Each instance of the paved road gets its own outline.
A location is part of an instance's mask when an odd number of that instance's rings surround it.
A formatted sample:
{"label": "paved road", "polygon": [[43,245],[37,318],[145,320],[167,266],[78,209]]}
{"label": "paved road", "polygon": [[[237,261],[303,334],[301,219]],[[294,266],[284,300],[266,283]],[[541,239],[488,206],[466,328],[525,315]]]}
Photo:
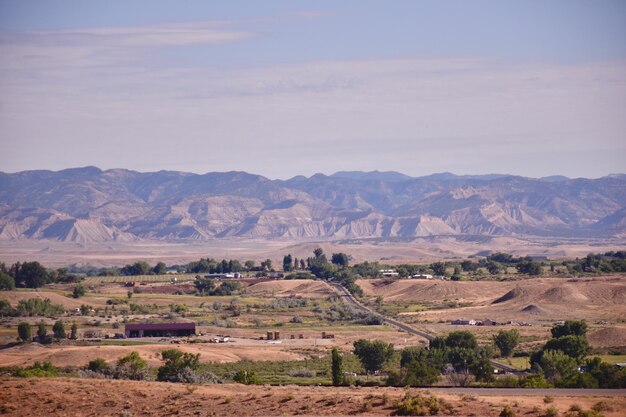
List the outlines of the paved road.
{"label": "paved road", "polygon": [[459,387],[449,388],[427,387],[428,391],[434,391],[458,394],[489,396],[548,396],[564,396],[607,397],[622,397],[626,396],[626,389],[562,389],[552,388],[548,389],[542,388],[535,389],[529,388],[463,388]]}
{"label": "paved road", "polygon": [[[434,335],[416,329],[406,324],[392,318],[382,315],[359,302],[346,288],[341,285],[334,283],[330,283],[345,300],[354,306],[360,309],[383,318],[385,324],[404,331],[408,333],[422,337],[430,341],[434,339]],[[491,361],[492,365],[496,368],[503,370],[507,372],[519,373],[520,371],[517,369],[508,365],[492,360]]]}

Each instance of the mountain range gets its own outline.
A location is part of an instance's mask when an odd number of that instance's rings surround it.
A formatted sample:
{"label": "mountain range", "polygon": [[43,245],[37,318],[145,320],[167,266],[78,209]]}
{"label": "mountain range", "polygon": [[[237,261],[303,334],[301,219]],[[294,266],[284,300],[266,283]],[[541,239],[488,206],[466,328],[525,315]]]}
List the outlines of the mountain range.
{"label": "mountain range", "polygon": [[95,167],[83,167],[54,172],[42,170],[0,174],[0,239],[46,239],[81,243],[114,241],[155,240],[181,241],[238,238],[305,240],[386,239],[407,239],[428,236],[462,235],[621,238],[626,237],[626,174],[617,174],[597,179],[571,178],[556,176],[536,179],[509,175],[458,175],[443,173],[420,177],[412,177],[396,172],[365,172],[343,171],[330,175],[297,176],[288,180],[274,180],[244,172],[214,172],[205,174],[165,171],[143,173],[122,169],[101,170]]}

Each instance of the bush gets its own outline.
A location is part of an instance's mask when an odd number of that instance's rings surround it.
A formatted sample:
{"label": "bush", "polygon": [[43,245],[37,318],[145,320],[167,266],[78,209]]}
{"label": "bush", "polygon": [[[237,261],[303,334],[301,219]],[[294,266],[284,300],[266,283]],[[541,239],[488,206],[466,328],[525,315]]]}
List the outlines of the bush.
{"label": "bush", "polygon": [[111,367],[107,364],[105,360],[101,358],[96,358],[88,363],[87,368],[87,370],[94,372],[99,373],[106,375],[111,375],[112,371]]}
{"label": "bush", "polygon": [[303,323],[303,319],[298,315],[294,316],[290,319],[291,324],[292,323]]}
{"label": "bush", "polygon": [[141,358],[138,352],[134,351],[128,355],[119,359],[118,360],[114,372],[114,377],[117,379],[146,380],[149,374],[149,370],[147,362]]}
{"label": "bush", "polygon": [[394,406],[396,410],[395,415],[414,416],[437,415],[441,412],[448,412],[452,411],[452,407],[450,404],[443,400],[431,395],[427,396],[420,393],[416,395],[411,395],[407,392],[401,401],[400,399]]}
{"label": "bush", "polygon": [[493,382],[494,387],[503,388],[514,388],[519,387],[520,382],[519,378],[513,375],[508,375],[508,374],[501,377],[495,379],[494,384]]}
{"label": "bush", "polygon": [[52,304],[51,300],[47,298],[43,300],[39,298],[32,298],[19,301],[16,310],[18,316],[57,316],[64,313],[64,309],[62,305],[58,304]]}
{"label": "bush", "polygon": [[78,298],[85,295],[85,291],[84,287],[80,284],[78,284],[74,287],[72,295],[73,298]]}
{"label": "bush", "polygon": [[259,384],[259,380],[257,379],[255,373],[252,371],[240,370],[233,376],[233,380],[238,383],[249,385]]}
{"label": "bush", "polygon": [[47,361],[42,364],[40,362],[36,361],[33,366],[22,369],[17,372],[17,376],[30,378],[31,377],[56,377],[59,373],[57,368],[51,364],[51,362]]}
{"label": "bush", "polygon": [[165,364],[158,369],[157,376],[158,381],[178,382],[191,383],[195,383],[198,379],[196,372],[199,366],[199,354],[185,353],[179,350],[174,349],[166,350],[161,353],[161,354]]}
{"label": "bush", "polygon": [[15,281],[13,277],[3,272],[0,272],[0,290],[14,290],[15,288]]}
{"label": "bush", "polygon": [[548,408],[547,408],[545,412],[540,416],[542,417],[557,417],[559,413],[558,409],[556,407],[552,406]]}
{"label": "bush", "polygon": [[591,407],[591,409],[598,412],[607,411],[614,411],[614,408],[606,401],[603,400],[598,402]]}
{"label": "bush", "polygon": [[501,417],[515,417],[516,413],[515,412],[510,406],[511,405],[505,405],[499,415]]}

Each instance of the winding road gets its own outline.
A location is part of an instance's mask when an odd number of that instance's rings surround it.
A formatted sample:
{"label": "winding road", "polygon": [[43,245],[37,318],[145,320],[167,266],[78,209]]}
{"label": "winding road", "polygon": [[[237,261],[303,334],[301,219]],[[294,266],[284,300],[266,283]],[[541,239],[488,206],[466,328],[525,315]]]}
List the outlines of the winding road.
{"label": "winding road", "polygon": [[[359,309],[366,311],[383,319],[384,323],[390,326],[401,330],[413,335],[423,337],[429,341],[433,340],[435,336],[426,332],[414,328],[404,323],[379,313],[364,305],[351,294],[346,288],[339,284],[335,283],[329,283],[337,292],[342,297],[350,304]],[[515,373],[520,373],[519,370],[508,365],[492,360],[490,361],[495,368],[508,372]]]}

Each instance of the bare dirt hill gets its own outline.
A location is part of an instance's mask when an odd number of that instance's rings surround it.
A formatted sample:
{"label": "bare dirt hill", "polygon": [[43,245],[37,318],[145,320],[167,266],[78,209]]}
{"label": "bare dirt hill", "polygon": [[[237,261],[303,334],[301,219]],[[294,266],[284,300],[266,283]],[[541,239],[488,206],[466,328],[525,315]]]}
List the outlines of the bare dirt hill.
{"label": "bare dirt hill", "polygon": [[626,327],[621,326],[619,327],[610,327],[590,332],[587,337],[590,345],[595,348],[616,347],[626,348]]}
{"label": "bare dirt hill", "polygon": [[417,280],[359,280],[358,283],[368,296],[382,296],[386,302],[410,302],[420,304],[440,306],[454,302],[461,304],[466,303],[465,307],[426,311],[418,313],[420,317],[445,320],[462,317],[484,318],[491,317],[500,320],[524,320],[530,317],[545,321],[567,319],[622,319],[626,314],[626,278],[608,277],[580,280],[567,280],[555,278],[530,279],[512,282],[464,282]]}
{"label": "bare dirt hill", "polygon": [[278,280],[276,281],[269,281],[257,283],[247,287],[246,294],[256,296],[267,296],[282,297],[299,296],[309,298],[325,298],[336,293],[328,284],[322,281],[310,280]]}

